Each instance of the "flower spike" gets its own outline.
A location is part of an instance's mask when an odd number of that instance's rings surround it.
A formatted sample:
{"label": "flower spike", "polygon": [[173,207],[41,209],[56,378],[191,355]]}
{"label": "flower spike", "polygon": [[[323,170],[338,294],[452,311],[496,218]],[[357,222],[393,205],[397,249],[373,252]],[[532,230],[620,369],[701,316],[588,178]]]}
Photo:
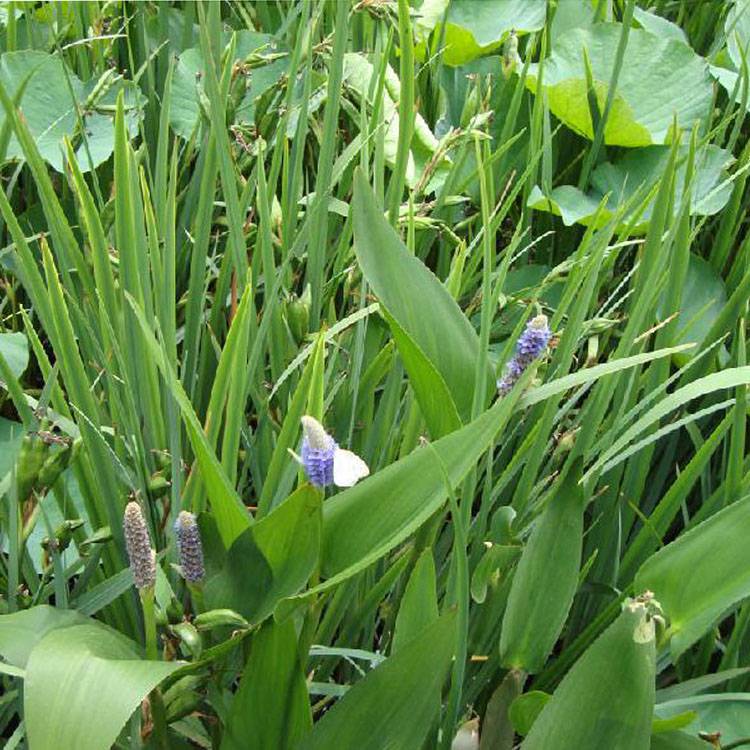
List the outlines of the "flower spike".
{"label": "flower spike", "polygon": [[310,482],[315,486],[320,488],[334,484],[340,487],[350,487],[362,478],[369,475],[369,469],[364,461],[353,452],[339,448],[334,439],[315,418],[305,414],[301,419],[303,431],[303,440],[301,450],[301,463]]}

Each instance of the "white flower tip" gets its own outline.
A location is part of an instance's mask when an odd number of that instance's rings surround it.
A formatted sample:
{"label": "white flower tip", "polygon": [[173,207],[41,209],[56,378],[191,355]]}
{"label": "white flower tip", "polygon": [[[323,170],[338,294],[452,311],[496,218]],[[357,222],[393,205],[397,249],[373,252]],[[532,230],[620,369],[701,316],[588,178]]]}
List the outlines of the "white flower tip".
{"label": "white flower tip", "polygon": [[361,479],[369,475],[369,468],[365,462],[361,458],[351,451],[341,449],[337,449],[334,454],[333,473],[333,478],[334,484],[340,487],[350,487],[354,485]]}
{"label": "white flower tip", "polygon": [[313,417],[305,414],[301,419],[304,436],[312,448],[320,450],[324,450],[329,447],[331,441],[330,437],[321,424]]}
{"label": "white flower tip", "polygon": [[531,326],[538,329],[543,329],[547,327],[548,323],[548,319],[546,315],[541,314],[534,317],[530,322]]}

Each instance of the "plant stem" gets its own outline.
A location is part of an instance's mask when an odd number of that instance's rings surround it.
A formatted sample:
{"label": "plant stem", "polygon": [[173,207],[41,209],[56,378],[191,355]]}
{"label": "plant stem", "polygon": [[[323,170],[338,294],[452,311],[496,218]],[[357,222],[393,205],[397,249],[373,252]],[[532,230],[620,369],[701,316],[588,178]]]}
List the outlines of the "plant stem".
{"label": "plant stem", "polygon": [[[157,636],[154,601],[154,586],[139,590],[143,613],[146,656],[149,660],[158,660]],[[157,746],[165,750],[169,748],[164,705],[159,689],[155,688],[150,694],[151,713],[155,738]]]}

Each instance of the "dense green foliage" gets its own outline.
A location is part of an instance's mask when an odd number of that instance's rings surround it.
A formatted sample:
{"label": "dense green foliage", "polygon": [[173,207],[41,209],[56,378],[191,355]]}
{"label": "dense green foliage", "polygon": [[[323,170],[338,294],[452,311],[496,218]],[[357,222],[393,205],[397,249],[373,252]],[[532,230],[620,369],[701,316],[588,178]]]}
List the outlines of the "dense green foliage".
{"label": "dense green foliage", "polygon": [[[746,316],[750,285],[748,166],[749,0],[253,0],[165,2],[79,2],[5,2],[0,8],[0,678],[0,733],[9,749],[202,748],[450,750],[672,750],[750,746],[750,459],[747,448]],[[316,486],[317,468],[345,486]]]}

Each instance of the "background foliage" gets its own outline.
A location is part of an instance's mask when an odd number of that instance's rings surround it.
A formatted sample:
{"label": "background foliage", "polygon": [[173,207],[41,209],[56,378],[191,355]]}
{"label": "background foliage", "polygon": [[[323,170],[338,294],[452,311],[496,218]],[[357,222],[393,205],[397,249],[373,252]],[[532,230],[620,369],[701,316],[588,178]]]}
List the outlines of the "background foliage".
{"label": "background foliage", "polygon": [[[680,750],[750,745],[750,460],[746,446],[746,318],[750,281],[747,192],[750,5],[746,0],[470,0],[126,3],[9,2],[0,7],[0,280],[0,731],[8,748],[399,748]],[[350,489],[324,493],[308,484],[288,451],[298,451],[304,414],[320,419],[340,444],[365,458],[372,475]],[[143,507],[158,560],[153,602],[139,600],[125,553],[122,512],[132,498]],[[528,319],[544,313],[555,336],[547,352],[505,397],[494,388]],[[206,558],[203,585],[187,587],[180,573],[173,526],[181,509],[197,514]]]}

